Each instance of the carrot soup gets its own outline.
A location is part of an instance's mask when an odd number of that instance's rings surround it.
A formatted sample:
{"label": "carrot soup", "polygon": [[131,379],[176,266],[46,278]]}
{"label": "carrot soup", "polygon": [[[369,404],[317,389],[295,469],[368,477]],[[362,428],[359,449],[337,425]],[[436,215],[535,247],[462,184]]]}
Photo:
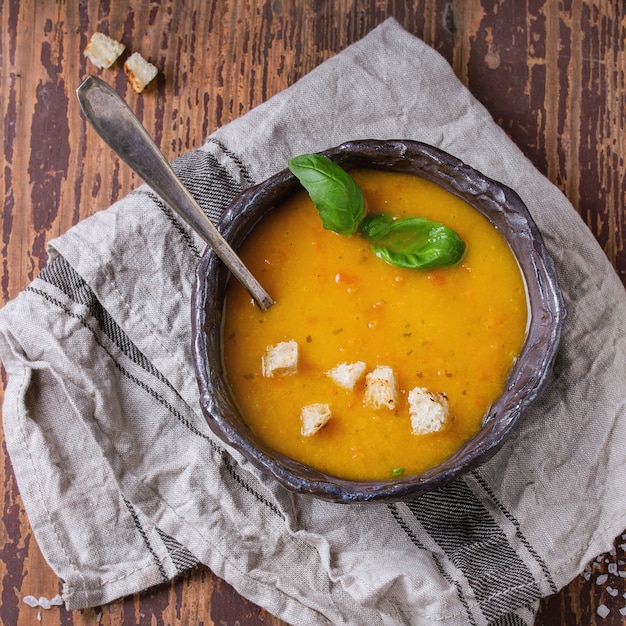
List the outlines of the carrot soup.
{"label": "carrot soup", "polygon": [[[223,354],[225,370],[235,400],[249,426],[268,447],[331,475],[352,480],[381,480],[420,472],[443,461],[480,430],[484,415],[504,389],[507,376],[522,347],[529,315],[524,281],[516,260],[503,235],[478,211],[438,185],[414,175],[371,170],[350,171],[364,194],[368,213],[389,212],[398,217],[423,216],[454,229],[467,244],[465,255],[456,266],[425,270],[405,269],[389,265],[375,255],[360,235],[342,236],[325,229],[306,191],[300,191],[265,216],[238,250],[242,259],[277,302],[263,313],[237,281],[229,280],[223,316]],[[450,413],[441,430],[417,435],[411,428],[409,399],[416,387],[445,398]],[[365,401],[367,374],[389,367],[395,377],[397,399],[392,406],[374,407]],[[287,342],[298,347],[297,366],[284,375],[268,376],[263,367],[268,348]],[[303,435],[302,408],[325,405],[331,417],[323,428],[311,435]],[[364,371],[350,390],[340,385],[328,373],[340,364],[364,363]]]}

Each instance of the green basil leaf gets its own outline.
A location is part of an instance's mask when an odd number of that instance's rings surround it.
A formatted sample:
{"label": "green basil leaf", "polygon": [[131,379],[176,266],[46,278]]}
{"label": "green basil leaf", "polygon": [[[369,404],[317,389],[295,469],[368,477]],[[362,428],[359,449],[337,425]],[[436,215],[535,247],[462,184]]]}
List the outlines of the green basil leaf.
{"label": "green basil leaf", "polygon": [[466,245],[456,232],[442,224],[422,217],[411,217],[394,220],[385,236],[368,240],[376,255],[393,265],[411,269],[427,269],[454,265],[460,261],[465,253]]}
{"label": "green basil leaf", "polygon": [[368,215],[364,218],[359,227],[360,234],[369,239],[378,239],[387,235],[394,221],[393,217],[389,214],[385,213],[378,213]]}
{"label": "green basil leaf", "polygon": [[307,191],[318,211],[324,228],[343,235],[350,235],[355,233],[365,214],[365,205],[361,189],[348,173],[326,156],[315,154],[305,154],[293,158],[288,161],[288,167]]}
{"label": "green basil leaf", "polygon": [[361,189],[348,173],[330,159],[320,154],[305,154],[289,159],[288,167],[307,191],[318,211],[324,228],[343,235],[351,235],[358,231],[368,240],[376,255],[392,265],[412,269],[426,269],[454,265],[459,262],[465,253],[466,245],[456,232],[442,224],[422,217],[410,217],[397,220],[387,213],[381,213],[365,216],[365,203]]}

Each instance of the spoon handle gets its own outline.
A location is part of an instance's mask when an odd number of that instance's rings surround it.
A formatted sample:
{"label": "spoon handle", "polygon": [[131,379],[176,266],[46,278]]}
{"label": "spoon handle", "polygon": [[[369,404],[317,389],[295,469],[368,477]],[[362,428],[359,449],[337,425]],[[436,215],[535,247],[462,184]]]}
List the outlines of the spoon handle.
{"label": "spoon handle", "polygon": [[209,244],[235,277],[239,280],[262,310],[267,310],[274,302],[222,236],[177,176],[166,159],[139,120],[120,96],[105,82],[94,76],[88,76],[75,91],[83,112],[98,134],[117,154],[130,167]]}

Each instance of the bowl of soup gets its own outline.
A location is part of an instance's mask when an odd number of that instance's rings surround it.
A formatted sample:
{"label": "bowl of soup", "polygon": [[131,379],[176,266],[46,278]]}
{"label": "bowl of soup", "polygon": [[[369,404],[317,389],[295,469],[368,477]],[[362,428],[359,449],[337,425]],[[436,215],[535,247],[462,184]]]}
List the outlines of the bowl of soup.
{"label": "bowl of soup", "polygon": [[420,142],[359,140],[320,153],[345,170],[361,189],[367,214],[389,214],[396,220],[420,217],[454,230],[466,245],[462,258],[450,266],[413,269],[390,264],[359,233],[346,236],[324,228],[312,199],[289,168],[238,195],[225,212],[218,228],[277,303],[263,312],[209,248],[197,267],[192,307],[193,349],[202,410],[213,433],[289,490],[340,503],[407,500],[439,487],[485,462],[498,450],[548,383],[566,313],[554,266],[533,219],[517,193],[435,147]]}

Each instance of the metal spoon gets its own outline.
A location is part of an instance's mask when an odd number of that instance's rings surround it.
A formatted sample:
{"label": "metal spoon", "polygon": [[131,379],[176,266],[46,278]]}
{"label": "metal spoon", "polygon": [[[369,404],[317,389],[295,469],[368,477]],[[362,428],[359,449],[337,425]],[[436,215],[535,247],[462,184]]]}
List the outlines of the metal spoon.
{"label": "metal spoon", "polygon": [[128,165],[183,219],[208,243],[232,273],[242,284],[262,310],[266,310],[275,303],[232,249],[184,186],[139,120],[120,96],[105,82],[94,76],[89,76],[81,84],[76,91],[80,105],[86,117],[100,136],[117,154]]}

